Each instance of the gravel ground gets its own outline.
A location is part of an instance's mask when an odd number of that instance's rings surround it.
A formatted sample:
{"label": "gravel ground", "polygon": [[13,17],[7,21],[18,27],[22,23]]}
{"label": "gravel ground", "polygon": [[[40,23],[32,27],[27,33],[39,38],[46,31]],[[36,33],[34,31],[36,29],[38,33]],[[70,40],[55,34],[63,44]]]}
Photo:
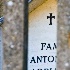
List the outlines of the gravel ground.
{"label": "gravel ground", "polygon": [[57,51],[58,49],[57,55],[58,53],[57,66],[57,70],[70,70],[70,54],[69,56],[70,52],[70,0],[58,0],[58,47]]}
{"label": "gravel ground", "polygon": [[22,66],[23,58],[22,60],[23,54],[23,0],[4,0],[4,15],[5,19],[4,23],[2,27],[3,31],[3,43],[4,53],[4,57],[3,70],[22,70]]}

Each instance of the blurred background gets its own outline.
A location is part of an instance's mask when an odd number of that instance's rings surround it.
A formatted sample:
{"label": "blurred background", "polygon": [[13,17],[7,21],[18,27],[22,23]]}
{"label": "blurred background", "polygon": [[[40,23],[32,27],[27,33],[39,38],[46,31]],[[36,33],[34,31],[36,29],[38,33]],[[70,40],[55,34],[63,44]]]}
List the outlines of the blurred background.
{"label": "blurred background", "polygon": [[3,26],[2,24],[3,36],[3,41],[4,55],[3,70],[22,70],[23,58],[22,60],[23,56],[23,7],[24,3],[23,5],[23,0],[2,0],[0,1],[4,1],[4,16],[5,18]]}
{"label": "blurred background", "polygon": [[57,70],[70,70],[70,0],[58,0],[58,42],[57,55],[58,59],[57,57]]}

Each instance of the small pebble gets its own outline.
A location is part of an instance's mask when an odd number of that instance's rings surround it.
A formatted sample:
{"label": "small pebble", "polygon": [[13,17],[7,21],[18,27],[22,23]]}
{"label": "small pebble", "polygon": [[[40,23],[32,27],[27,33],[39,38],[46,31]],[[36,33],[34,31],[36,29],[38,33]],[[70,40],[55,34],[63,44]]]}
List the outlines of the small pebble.
{"label": "small pebble", "polygon": [[69,63],[65,63],[65,67],[68,67],[69,65]]}
{"label": "small pebble", "polygon": [[17,35],[17,31],[15,31],[14,34]]}
{"label": "small pebble", "polygon": [[9,6],[13,6],[13,1],[8,1],[7,5]]}
{"label": "small pebble", "polygon": [[10,44],[10,48],[13,49],[14,47],[13,43],[11,46]]}

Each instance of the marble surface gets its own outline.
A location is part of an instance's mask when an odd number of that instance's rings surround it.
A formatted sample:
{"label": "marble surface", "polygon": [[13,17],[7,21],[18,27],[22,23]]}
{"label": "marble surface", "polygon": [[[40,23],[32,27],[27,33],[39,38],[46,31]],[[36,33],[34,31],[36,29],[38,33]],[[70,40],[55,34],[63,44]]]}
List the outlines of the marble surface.
{"label": "marble surface", "polygon": [[[57,41],[57,17],[56,19],[57,15],[57,1],[55,0],[51,0],[51,3],[50,0],[48,0],[40,6],[38,7],[33,11],[29,14],[29,26],[28,41],[28,70],[34,70],[32,69],[37,70],[55,70],[56,66],[56,58],[57,54],[55,53],[57,53],[56,49],[52,50],[48,49],[50,48],[47,49],[47,45],[49,47],[48,43],[49,45],[50,43],[50,47],[53,48],[55,42],[56,45]],[[51,15],[48,13],[52,13],[52,15],[56,17],[55,18],[54,20],[53,18],[52,25],[49,25],[50,22],[49,21],[51,20],[47,19],[47,16]],[[41,50],[42,46],[41,42],[42,43],[46,43],[47,44],[43,44],[43,50]],[[44,60],[43,62],[43,58],[44,56],[47,56]],[[33,60],[32,62],[30,61],[34,59],[31,57],[33,57],[34,57],[35,63]],[[49,59],[54,60],[51,62],[49,62]],[[37,59],[38,56],[40,61],[38,61],[38,57]],[[51,58],[48,58],[49,57]],[[45,61],[47,62],[44,62]]]}

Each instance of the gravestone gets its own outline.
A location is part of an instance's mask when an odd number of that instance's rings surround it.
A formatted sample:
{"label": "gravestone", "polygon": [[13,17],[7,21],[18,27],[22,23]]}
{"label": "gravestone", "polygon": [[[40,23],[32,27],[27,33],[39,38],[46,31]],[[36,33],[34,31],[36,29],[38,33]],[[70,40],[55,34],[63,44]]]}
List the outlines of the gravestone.
{"label": "gravestone", "polygon": [[[51,0],[46,1],[41,5],[34,10],[30,13],[29,14],[29,20],[28,35],[28,70],[56,70],[57,53],[57,49],[56,51],[57,45],[57,1],[55,0]],[[56,17],[52,19],[52,25],[48,25],[50,24],[50,18],[47,18],[48,15],[49,17],[51,12],[53,17],[54,16]]]}

